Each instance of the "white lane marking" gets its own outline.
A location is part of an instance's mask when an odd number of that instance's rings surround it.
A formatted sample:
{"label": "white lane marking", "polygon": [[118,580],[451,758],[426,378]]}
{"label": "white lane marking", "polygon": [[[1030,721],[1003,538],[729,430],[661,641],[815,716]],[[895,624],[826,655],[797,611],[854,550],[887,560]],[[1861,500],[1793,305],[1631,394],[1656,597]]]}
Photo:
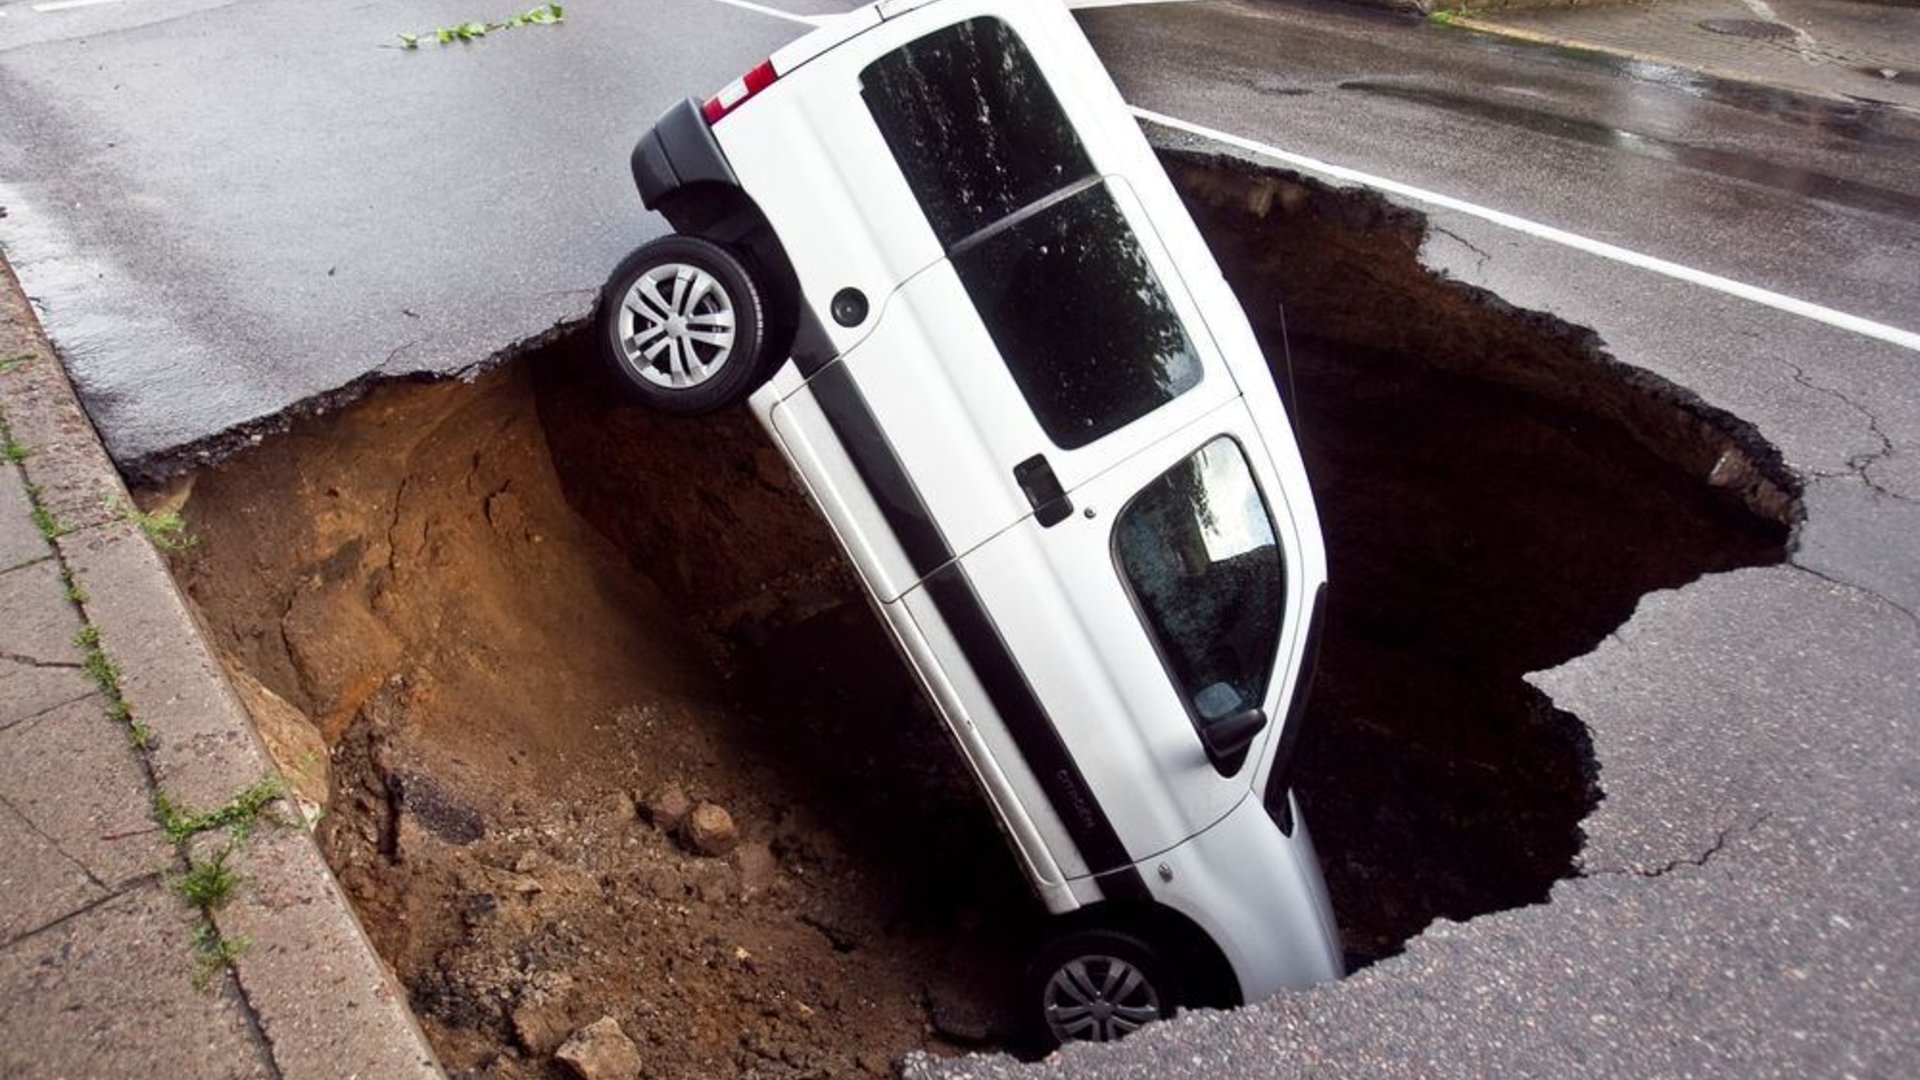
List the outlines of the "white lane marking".
{"label": "white lane marking", "polygon": [[[783,10],[748,0],[715,0],[713,1],[760,14],[818,27],[833,16],[809,16]],[[1143,6],[1155,4],[1186,2],[1191,0],[1065,0],[1067,7],[1075,9],[1126,6]],[[65,5],[77,6],[85,4],[115,2],[119,0],[62,0]]]}
{"label": "white lane marking", "polygon": [[1703,287],[1915,351],[1920,353],[1920,333],[1909,331],[1573,233],[1439,193],[1329,163],[1139,107],[1129,107],[1141,119],[1220,142],[1312,172],[1469,215],[1544,240]]}
{"label": "white lane marking", "polygon": [[[823,24],[820,17],[808,16],[782,10],[747,0],[715,0],[713,1],[760,14],[817,27]],[[73,2],[110,2],[110,0],[73,0]]]}
{"label": "white lane marking", "polygon": [[55,0],[55,2],[42,3],[33,5],[32,10],[38,13],[50,13],[111,3],[125,2],[125,0]]}
{"label": "white lane marking", "polygon": [[[1128,106],[1135,117],[1220,142],[1315,173],[1462,213],[1553,243],[1709,289],[1920,353],[1920,334],[1570,232],[1436,192],[1308,157],[1240,136],[1135,106]],[[817,26],[819,20],[786,12],[746,0],[714,0],[734,7]],[[1131,0],[1069,0],[1070,6],[1106,6]],[[112,0],[65,0],[74,3],[108,2]]]}

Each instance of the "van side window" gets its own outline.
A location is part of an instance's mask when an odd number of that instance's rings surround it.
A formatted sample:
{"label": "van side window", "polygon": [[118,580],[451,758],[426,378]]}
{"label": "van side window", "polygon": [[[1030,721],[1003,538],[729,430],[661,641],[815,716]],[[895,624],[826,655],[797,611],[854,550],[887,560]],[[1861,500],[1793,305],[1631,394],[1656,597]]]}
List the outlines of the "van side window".
{"label": "van side window", "polygon": [[1166,666],[1198,726],[1262,704],[1276,659],[1285,593],[1285,569],[1266,504],[1239,443],[1223,435],[1145,486],[1117,517],[1113,539],[1116,561]]}
{"label": "van side window", "polygon": [[1203,369],[1179,318],[1126,221],[1104,184],[1097,182],[1023,215],[953,252],[951,262],[1030,408],[1050,439],[1065,450],[1081,447],[1152,411],[1199,382]]}
{"label": "van side window", "polygon": [[1092,174],[1092,165],[1079,139],[1035,61],[1011,27],[997,18],[979,17],[930,33],[874,61],[861,72],[862,92],[871,114],[944,247],[950,248],[966,236],[1049,193]]}

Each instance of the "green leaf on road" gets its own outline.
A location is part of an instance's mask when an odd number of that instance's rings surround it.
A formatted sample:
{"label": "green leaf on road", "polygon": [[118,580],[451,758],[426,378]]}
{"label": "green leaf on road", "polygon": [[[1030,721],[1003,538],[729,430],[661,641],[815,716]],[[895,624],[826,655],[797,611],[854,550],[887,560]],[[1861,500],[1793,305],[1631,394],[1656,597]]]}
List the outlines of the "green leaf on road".
{"label": "green leaf on road", "polygon": [[456,41],[469,42],[485,37],[490,31],[506,29],[529,25],[554,25],[564,21],[563,5],[548,3],[507,17],[497,22],[470,21],[418,33],[399,33],[402,50],[417,50],[421,39],[429,34],[440,44],[449,44]]}

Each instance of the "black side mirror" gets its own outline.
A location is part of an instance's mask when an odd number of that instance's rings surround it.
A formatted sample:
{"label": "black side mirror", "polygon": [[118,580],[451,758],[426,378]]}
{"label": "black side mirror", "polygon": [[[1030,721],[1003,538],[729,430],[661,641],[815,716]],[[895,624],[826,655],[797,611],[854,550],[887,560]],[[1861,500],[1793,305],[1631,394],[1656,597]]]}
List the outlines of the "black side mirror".
{"label": "black side mirror", "polygon": [[1256,706],[1226,716],[1216,721],[1204,724],[1200,729],[1201,738],[1209,757],[1215,765],[1230,773],[1237,770],[1240,760],[1257,736],[1268,724],[1268,718],[1263,709]]}

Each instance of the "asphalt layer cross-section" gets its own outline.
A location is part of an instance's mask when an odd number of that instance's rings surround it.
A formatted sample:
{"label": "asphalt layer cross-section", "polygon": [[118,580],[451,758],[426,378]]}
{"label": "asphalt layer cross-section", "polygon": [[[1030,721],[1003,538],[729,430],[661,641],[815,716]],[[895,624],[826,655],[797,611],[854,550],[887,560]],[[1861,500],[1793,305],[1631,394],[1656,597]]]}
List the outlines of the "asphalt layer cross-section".
{"label": "asphalt layer cross-section", "polygon": [[[1920,907],[1913,896],[1920,755],[1909,733],[1920,699],[1920,353],[1413,200],[1434,225],[1422,256],[1435,269],[1596,331],[1612,352],[1755,424],[1806,484],[1791,563],[1717,576],[1653,596],[1595,652],[1534,680],[1590,729],[1606,798],[1587,823],[1582,876],[1560,883],[1549,904],[1434,927],[1391,959],[1331,988],[1159,1026],[1111,1049],[1076,1048],[1038,1068],[1056,1076],[1524,1073],[1910,1075],[1920,1068]],[[631,192],[625,157],[635,135],[673,99],[714,88],[806,27],[711,0],[581,5],[562,27],[512,31],[475,46],[399,52],[391,35],[482,15],[466,0],[339,8],[281,1],[131,0],[49,14],[0,3],[0,239],[37,301],[114,455],[127,466],[189,446],[374,372],[459,371],[588,308],[601,276],[623,251],[660,230]],[[1897,109],[1778,94],[1341,7],[1225,0],[1087,12],[1082,22],[1133,104],[1913,331],[1920,302],[1920,121]],[[926,1074],[1000,1076],[1028,1068],[1003,1059],[917,1064]],[[851,5],[770,1],[790,11],[823,12]]]}

